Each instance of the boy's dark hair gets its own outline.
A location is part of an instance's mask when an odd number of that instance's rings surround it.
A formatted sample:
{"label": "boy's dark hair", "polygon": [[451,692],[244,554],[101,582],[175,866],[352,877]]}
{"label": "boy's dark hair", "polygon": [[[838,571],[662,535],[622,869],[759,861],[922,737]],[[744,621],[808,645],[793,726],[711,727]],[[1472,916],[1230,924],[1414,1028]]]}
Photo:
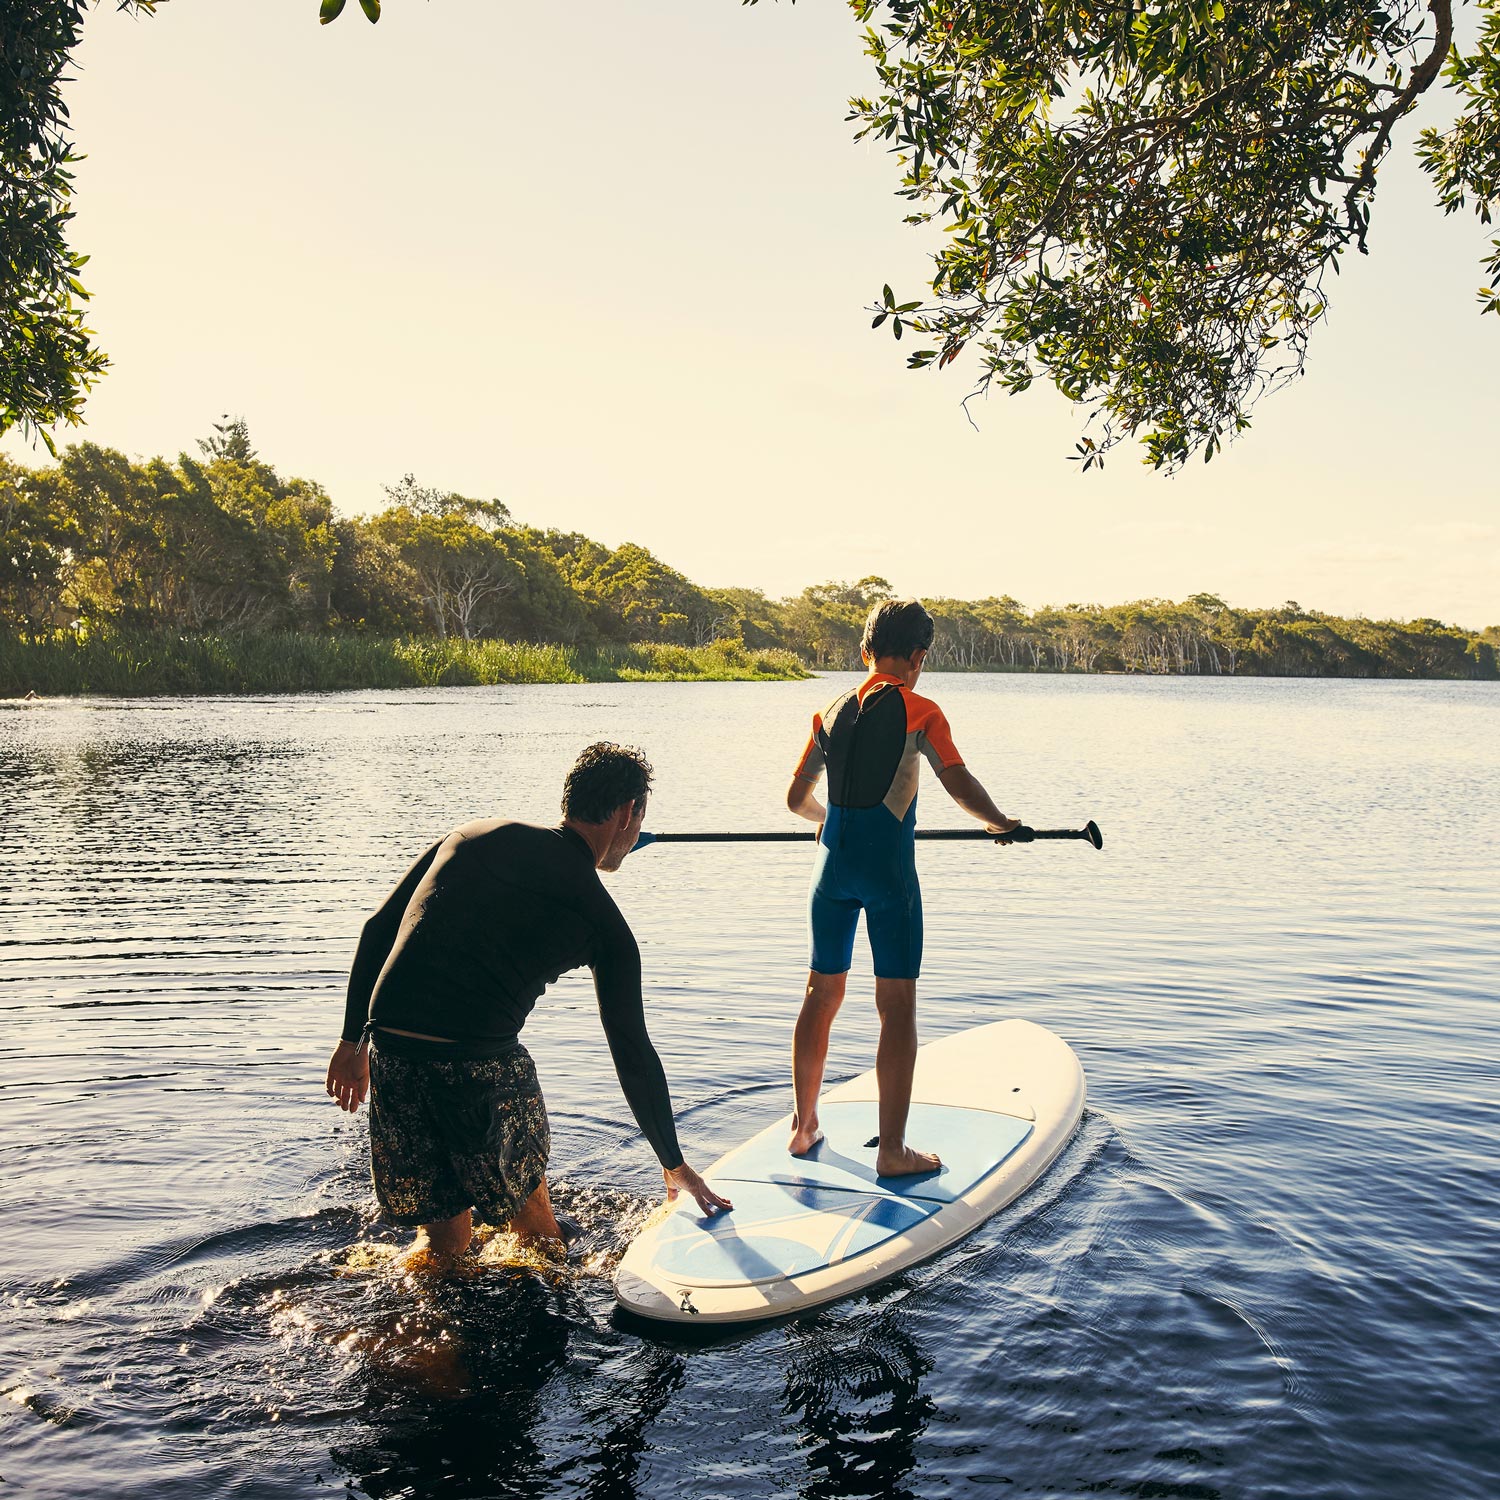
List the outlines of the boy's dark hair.
{"label": "boy's dark hair", "polygon": [[934,620],[918,600],[887,600],[872,607],[865,624],[861,648],[873,661],[885,657],[909,658],[917,650],[930,648],[934,635]]}
{"label": "boy's dark hair", "polygon": [[593,824],[606,822],[622,804],[630,802],[637,811],[643,808],[652,783],[653,769],[640,750],[608,742],[595,742],[582,752],[565,779],[561,805],[563,817]]}

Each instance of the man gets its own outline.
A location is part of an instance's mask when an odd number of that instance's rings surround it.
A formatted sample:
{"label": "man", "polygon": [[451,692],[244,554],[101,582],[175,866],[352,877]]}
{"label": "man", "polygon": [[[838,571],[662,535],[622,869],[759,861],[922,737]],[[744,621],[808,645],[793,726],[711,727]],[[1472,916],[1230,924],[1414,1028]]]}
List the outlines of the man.
{"label": "man", "polygon": [[687,1190],[707,1214],[731,1207],[685,1162],[677,1142],[665,1075],[644,1024],[639,951],[630,929],[596,872],[617,870],[640,836],[653,771],[638,751],[600,742],[586,748],[566,778],[558,829],[498,820],[466,824],[427,850],[364,927],[349,980],[343,1031],[329,1064],[326,1091],[352,1114],[369,1093],[372,1176],[378,1201],[390,1221],[419,1230],[411,1249],[450,1258],[468,1251],[474,1214],[532,1243],[561,1237],[544,1180],[551,1138],[534,1066],[518,1035],[541,992],[565,971],[587,964],[593,971],[602,1024],[625,1097],[662,1166],[669,1201]]}
{"label": "man", "polygon": [[[870,676],[814,718],[812,732],[787,794],[789,809],[821,825],[810,899],[811,966],[793,1045],[795,1112],[789,1150],[795,1156],[808,1155],[822,1138],[817,1109],[832,1023],[843,1001],[859,911],[864,909],[875,974],[875,998],[881,1024],[876,1063],[879,1100],[878,1173],[885,1176],[915,1175],[940,1169],[940,1159],[904,1143],[916,1054],[915,998],[922,953],[922,904],[915,863],[915,809],[920,762],[926,759],[953,801],[999,836],[1020,824],[1002,814],[956,752],[945,716],[934,702],[913,692],[935,633],[932,619],[918,601],[883,602],[868,614],[860,652]],[[821,806],[813,789],[826,766],[829,777],[829,806]]]}

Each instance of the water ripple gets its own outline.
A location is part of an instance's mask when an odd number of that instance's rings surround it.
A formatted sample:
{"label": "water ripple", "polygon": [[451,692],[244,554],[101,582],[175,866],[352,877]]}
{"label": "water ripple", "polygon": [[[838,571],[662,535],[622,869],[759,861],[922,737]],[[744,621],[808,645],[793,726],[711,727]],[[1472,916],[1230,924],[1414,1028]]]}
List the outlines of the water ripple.
{"label": "water ripple", "polygon": [[[457,821],[497,811],[548,822],[571,755],[601,734],[644,743],[659,767],[656,826],[783,827],[781,794],[807,718],[840,684],[585,687],[47,706],[0,714],[0,1086],[4,1185],[0,1415],[6,1482],[28,1496],[194,1496],[874,1497],[967,1494],[1489,1500],[1500,1488],[1490,1404],[1500,1381],[1500,1301],[1491,1262],[1500,1226],[1500,1015],[1494,1007],[1500,919],[1494,827],[1500,826],[1500,692],[1485,684],[1216,683],[961,677],[932,680],[976,773],[1037,822],[1095,816],[1110,838],[1105,851],[921,847],[929,930],[920,1022],[928,1037],[1023,1013],[1067,1035],[1086,1064],[1091,1102],[1079,1133],[1041,1184],[946,1254],[864,1294],[789,1323],[691,1339],[646,1336],[614,1317],[608,1273],[660,1195],[660,1176],[618,1096],[586,978],[564,979],[527,1027],[553,1117],[555,1198],[586,1227],[568,1262],[536,1265],[494,1244],[478,1276],[443,1284],[405,1277],[369,1199],[363,1119],[338,1115],[320,1085],[358,925],[417,850]],[[651,1014],[691,1160],[706,1162],[787,1108],[786,1048],[802,982],[806,850],[665,846],[629,863],[611,885],[642,941]],[[866,954],[860,950],[828,1064],[831,1081],[869,1067],[876,1033]],[[957,824],[928,785],[921,820]]]}

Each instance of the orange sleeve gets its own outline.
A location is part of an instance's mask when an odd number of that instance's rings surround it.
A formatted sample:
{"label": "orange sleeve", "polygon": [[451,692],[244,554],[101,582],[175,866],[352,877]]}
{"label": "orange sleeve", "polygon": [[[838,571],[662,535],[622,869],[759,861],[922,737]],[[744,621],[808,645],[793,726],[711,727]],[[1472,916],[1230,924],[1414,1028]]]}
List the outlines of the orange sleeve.
{"label": "orange sleeve", "polygon": [[908,700],[912,721],[908,728],[917,732],[917,745],[935,772],[939,773],[965,763],[954,743],[946,717],[934,702],[913,696]]}
{"label": "orange sleeve", "polygon": [[794,776],[816,781],[822,774],[825,764],[825,757],[820,738],[822,729],[822,715],[814,713],[812,730],[801,757],[794,772]]}

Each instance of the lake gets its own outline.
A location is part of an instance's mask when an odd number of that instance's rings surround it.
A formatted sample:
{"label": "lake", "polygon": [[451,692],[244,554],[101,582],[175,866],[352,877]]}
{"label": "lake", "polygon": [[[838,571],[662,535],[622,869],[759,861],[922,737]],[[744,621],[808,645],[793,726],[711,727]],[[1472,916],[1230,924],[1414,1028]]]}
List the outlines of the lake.
{"label": "lake", "polygon": [[[919,844],[928,929],[918,1022],[927,1038],[1014,1014],[1051,1026],[1080,1053],[1091,1095],[1080,1133],[1040,1184],[966,1241],[892,1282],[792,1323],[685,1345],[616,1326],[608,1272],[662,1187],[613,1078],[585,972],[549,990],[526,1031],[552,1115],[554,1198],[588,1230],[565,1267],[488,1262],[471,1278],[416,1286],[398,1279],[367,1183],[364,1115],[343,1117],[321,1088],[360,923],[420,850],[459,821],[491,815],[555,822],[561,777],[582,745],[604,737],[642,745],[659,773],[647,826],[658,831],[797,827],[781,801],[813,712],[853,677],[778,684],[658,684],[0,705],[0,1292],[0,1467],[6,1495],[75,1496],[779,1496],[1494,1497],[1500,1485],[1494,1406],[1500,1394],[1500,858],[1500,688],[1493,684],[928,675],[920,687],[943,702],[966,760],[1006,811],[1042,827],[1100,822],[1106,845]],[[806,965],[804,906],[811,847],[657,845],[606,880],[642,941],[650,1025],[671,1082],[685,1152],[700,1167],[789,1107],[788,1051]],[[876,1026],[863,936],[830,1056],[830,1082],[872,1066]],[[925,771],[919,824],[966,823]]]}

